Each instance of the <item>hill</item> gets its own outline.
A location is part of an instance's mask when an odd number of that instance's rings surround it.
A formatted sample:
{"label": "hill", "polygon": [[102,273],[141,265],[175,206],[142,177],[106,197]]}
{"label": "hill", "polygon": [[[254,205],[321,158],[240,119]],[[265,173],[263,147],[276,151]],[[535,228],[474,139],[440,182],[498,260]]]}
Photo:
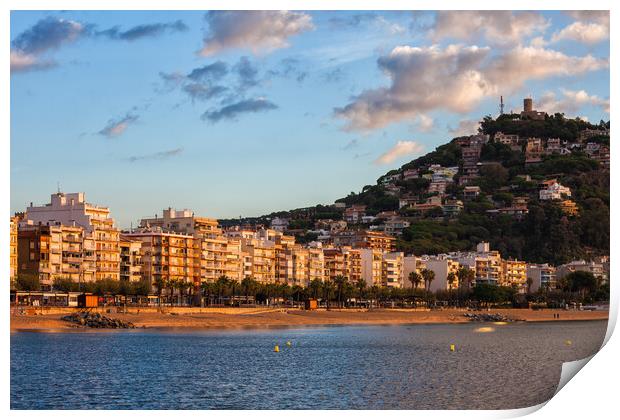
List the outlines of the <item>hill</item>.
{"label": "hill", "polygon": [[[380,217],[374,220],[355,222],[353,228],[378,228],[385,219],[384,212],[396,212],[390,217],[410,224],[399,232],[397,249],[419,255],[471,249],[480,241],[487,241],[504,256],[534,262],[564,263],[571,260],[609,254],[610,223],[609,202],[609,121],[595,125],[582,120],[565,118],[562,114],[548,115],[542,120],[524,119],[515,114],[507,114],[494,119],[488,116],[483,118],[479,134],[455,138],[435,150],[381,176],[374,185],[365,185],[361,191],[336,200],[339,205],[313,207],[279,212],[255,218],[243,219],[243,223],[268,225],[274,217],[288,219],[288,229],[302,242],[317,238],[313,230],[318,219],[342,220],[344,206],[365,206],[365,215]],[[541,200],[541,183],[552,180],[570,189],[570,197],[564,196],[559,200]],[[238,224],[239,220],[221,221],[223,225]],[[474,196],[465,192],[475,190]]]}

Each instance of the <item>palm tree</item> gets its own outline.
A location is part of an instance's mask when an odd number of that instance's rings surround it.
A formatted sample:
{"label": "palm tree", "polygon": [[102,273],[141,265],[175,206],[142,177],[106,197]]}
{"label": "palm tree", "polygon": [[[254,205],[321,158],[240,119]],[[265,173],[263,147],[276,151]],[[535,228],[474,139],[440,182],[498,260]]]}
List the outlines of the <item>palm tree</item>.
{"label": "palm tree", "polygon": [[300,300],[300,296],[304,289],[300,286],[296,284],[294,285],[293,285],[291,290],[291,294],[294,298],[294,303],[295,301],[299,302]]}
{"label": "palm tree", "polygon": [[222,304],[222,295],[224,295],[226,291],[226,288],[228,284],[228,278],[225,276],[221,276],[217,279],[216,283],[216,287],[218,298],[218,304]]}
{"label": "palm tree", "polygon": [[331,309],[330,308],[330,300],[332,296],[334,286],[334,282],[332,282],[332,281],[328,279],[323,282],[323,293],[325,297],[327,310]]}
{"label": "palm tree", "polygon": [[346,277],[342,276],[343,275],[339,275],[334,278],[334,283],[337,289],[337,293],[339,308],[342,308],[342,294],[343,288],[347,281]]}
{"label": "palm tree", "polygon": [[430,288],[430,286],[435,277],[435,275],[434,271],[425,268],[421,270],[421,274],[423,279],[424,279],[425,289],[428,291]]}
{"label": "palm tree", "polygon": [[161,307],[162,299],[162,292],[165,287],[165,283],[161,277],[162,276],[158,276],[152,284],[157,290],[158,300],[158,306]]}
{"label": "palm tree", "polygon": [[203,298],[210,294],[209,293],[211,287],[211,283],[210,283],[206,281],[202,281],[200,284],[200,288],[202,293]]}
{"label": "palm tree", "polygon": [[455,283],[457,279],[457,275],[453,272],[449,272],[447,276],[447,280],[449,287],[450,290],[452,290]]}
{"label": "palm tree", "polygon": [[357,280],[355,286],[359,294],[359,296],[358,296],[360,300],[363,299],[365,290],[366,288],[366,283],[364,279],[361,278]]}
{"label": "palm tree", "polygon": [[410,272],[408,278],[412,285],[412,289],[417,289],[418,287],[422,282],[422,277],[418,272],[414,271]]}
{"label": "palm tree", "polygon": [[245,298],[245,302],[247,305],[248,301],[248,297],[249,293],[254,287],[254,280],[250,277],[246,276],[241,282],[241,286],[244,292]]}
{"label": "palm tree", "polygon": [[457,276],[459,280],[461,286],[465,285],[467,288],[469,290],[475,278],[475,272],[468,267],[464,266],[457,271]]}
{"label": "palm tree", "polygon": [[533,283],[533,279],[530,277],[528,277],[526,281],[527,287],[527,294],[530,294],[531,287]]}
{"label": "palm tree", "polygon": [[323,287],[323,283],[317,278],[316,278],[310,282],[309,288],[310,292],[310,296],[315,299],[317,299],[321,293]]}

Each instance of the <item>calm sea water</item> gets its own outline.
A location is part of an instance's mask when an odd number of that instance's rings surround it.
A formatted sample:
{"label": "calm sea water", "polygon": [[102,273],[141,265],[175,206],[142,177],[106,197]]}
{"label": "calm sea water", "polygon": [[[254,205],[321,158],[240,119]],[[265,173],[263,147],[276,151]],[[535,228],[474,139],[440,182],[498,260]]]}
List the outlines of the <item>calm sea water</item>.
{"label": "calm sea water", "polygon": [[[494,325],[490,324],[330,327],[318,328],[191,332],[142,330],[136,331],[49,333],[11,333],[11,409],[504,409],[531,406],[551,398],[558,384],[562,362],[585,358],[598,350],[605,335],[607,322],[552,323]],[[493,327],[493,332],[480,332],[479,327]],[[275,344],[280,346],[279,354],[272,351]],[[449,351],[452,343],[456,344],[456,352]]]}

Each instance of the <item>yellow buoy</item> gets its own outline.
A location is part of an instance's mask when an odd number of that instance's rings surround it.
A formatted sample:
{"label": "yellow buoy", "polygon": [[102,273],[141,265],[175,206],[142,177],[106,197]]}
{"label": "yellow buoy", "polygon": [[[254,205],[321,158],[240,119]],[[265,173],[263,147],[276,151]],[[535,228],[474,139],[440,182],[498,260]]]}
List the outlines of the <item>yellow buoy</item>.
{"label": "yellow buoy", "polygon": [[275,345],[274,350],[274,352],[279,352],[279,346],[277,345]]}
{"label": "yellow buoy", "polygon": [[571,345],[572,343],[572,341],[570,340],[566,340],[565,343],[567,345]]}
{"label": "yellow buoy", "polygon": [[452,344],[450,346],[450,351],[453,352],[455,351],[455,346],[456,345]]}
{"label": "yellow buoy", "polygon": [[291,347],[292,345],[290,341],[287,341],[286,344],[288,347]]}

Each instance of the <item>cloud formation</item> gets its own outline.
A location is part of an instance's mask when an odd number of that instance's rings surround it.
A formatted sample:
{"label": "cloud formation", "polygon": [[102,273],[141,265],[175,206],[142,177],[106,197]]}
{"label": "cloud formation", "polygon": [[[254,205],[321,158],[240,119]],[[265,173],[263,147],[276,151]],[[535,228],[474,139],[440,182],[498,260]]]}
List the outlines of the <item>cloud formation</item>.
{"label": "cloud formation", "polygon": [[346,29],[351,28],[356,29],[363,25],[370,25],[378,28],[387,30],[391,34],[400,34],[404,33],[406,29],[397,23],[389,21],[385,17],[373,12],[363,12],[350,15],[339,12],[332,12],[336,14],[336,16],[329,19],[328,22],[332,29]]}
{"label": "cloud formation", "polygon": [[137,25],[125,31],[121,31],[118,26],[102,31],[95,31],[95,25],[50,16],[39,20],[35,25],[19,34],[11,43],[10,65],[12,73],[47,69],[55,66],[56,62],[49,58],[42,57],[42,55],[83,38],[104,36],[110,39],[128,41],[134,41],[141,38],[157,36],[165,32],[182,32],[189,29],[180,19],[174,22]]}
{"label": "cloud formation", "polygon": [[482,37],[488,42],[494,45],[515,45],[519,43],[526,37],[538,33],[543,33],[550,24],[540,13],[527,11],[520,12],[506,11],[464,11],[438,11],[434,23],[431,27],[430,36],[435,42],[446,38],[471,41]]}
{"label": "cloud formation", "polygon": [[551,38],[551,42],[557,42],[565,40],[570,40],[590,45],[598,43],[609,39],[610,27],[609,11],[569,11],[568,14],[577,20],[554,34]]}
{"label": "cloud formation", "polygon": [[228,87],[224,86],[220,83],[229,73],[228,65],[222,61],[216,61],[216,62],[192,69],[189,73],[175,72],[170,73],[160,72],[159,74],[166,87],[163,91],[169,91],[180,87],[181,91],[188,95],[192,101],[206,101],[220,96],[229,91]]}
{"label": "cloud formation", "polygon": [[345,130],[366,131],[376,129],[398,121],[415,118],[430,111],[440,109],[458,113],[468,113],[484,99],[502,92],[508,94],[516,91],[528,80],[539,80],[556,76],[573,76],[608,67],[608,60],[589,55],[581,57],[568,56],[561,52],[537,47],[527,47],[519,46],[501,53],[497,56],[491,56],[489,47],[450,45],[443,49],[438,46],[422,47],[398,46],[388,54],[378,59],[378,67],[390,78],[390,86],[364,90],[348,104],[334,110],[335,116],[346,120]]}
{"label": "cloud formation", "polygon": [[478,120],[463,119],[459,121],[457,128],[448,127],[450,134],[456,137],[471,135],[478,133],[478,131],[480,124]]}
{"label": "cloud formation", "polygon": [[281,77],[286,79],[293,78],[298,82],[303,82],[308,76],[308,72],[302,69],[300,60],[292,57],[288,57],[281,60],[278,65],[267,72],[267,77]]}
{"label": "cloud formation", "polygon": [[79,22],[52,17],[48,17],[38,21],[35,25],[19,34],[11,43],[10,65],[12,72],[22,72],[32,70],[39,70],[52,67],[56,64],[53,60],[40,58],[42,54],[57,49],[66,44],[72,43],[87,34],[87,27]]}
{"label": "cloud formation", "polygon": [[279,108],[276,104],[263,98],[258,98],[254,99],[246,99],[230,105],[225,106],[218,110],[208,111],[203,114],[201,118],[210,122],[215,123],[227,119],[234,119],[244,113],[251,113],[262,112]]}
{"label": "cloud formation", "polygon": [[178,155],[183,152],[183,148],[178,148],[170,150],[164,151],[149,154],[133,156],[129,157],[128,159],[131,163],[139,161],[158,160],[164,160]]}
{"label": "cloud formation", "polygon": [[277,49],[288,47],[288,38],[314,28],[311,16],[303,12],[280,11],[209,11],[205,16],[209,29],[204,39],[204,46],[198,53],[203,56],[209,56],[226,49],[235,48],[248,49],[256,54],[262,51],[268,52]]}
{"label": "cloud formation", "polygon": [[218,80],[225,76],[228,72],[228,67],[226,63],[222,61],[216,61],[216,62],[197,68],[193,69],[186,77],[194,81],[213,81]]}
{"label": "cloud formation", "polygon": [[434,122],[433,118],[423,114],[419,114],[421,115],[418,115],[417,126],[419,131],[424,132],[429,132],[433,130],[434,128]]}
{"label": "cloud formation", "polygon": [[121,31],[118,26],[102,31],[95,33],[99,36],[105,36],[111,39],[127,41],[134,41],[142,38],[158,36],[166,32],[185,32],[190,28],[181,20],[176,21],[167,23],[158,23],[137,25],[125,31]]}
{"label": "cloud formation", "polygon": [[258,75],[258,71],[257,67],[252,64],[248,57],[242,56],[239,61],[234,67],[234,71],[237,73],[239,82],[239,89],[242,91],[246,90],[259,84],[257,77]]}
{"label": "cloud formation", "polygon": [[112,138],[117,137],[124,133],[130,125],[134,123],[138,120],[139,116],[131,113],[128,113],[123,117],[119,119],[113,119],[109,120],[106,126],[97,133],[105,137]]}
{"label": "cloud formation", "polygon": [[350,150],[357,148],[359,145],[359,141],[356,139],[351,139],[346,145],[341,148],[341,150],[347,151]]}
{"label": "cloud formation", "polygon": [[424,147],[418,143],[414,141],[398,141],[394,146],[384,153],[377,158],[373,163],[380,165],[384,165],[389,164],[400,158],[407,156],[411,156],[419,153],[423,151]]}
{"label": "cloud formation", "polygon": [[593,106],[598,107],[604,112],[609,114],[610,110],[610,103],[609,99],[600,98],[596,95],[590,95],[584,90],[575,91],[566,89],[561,89],[562,97],[558,98],[554,92],[546,92],[535,104],[537,109],[550,113],[555,113],[557,112],[566,114],[570,116],[576,116],[579,110],[584,106]]}

